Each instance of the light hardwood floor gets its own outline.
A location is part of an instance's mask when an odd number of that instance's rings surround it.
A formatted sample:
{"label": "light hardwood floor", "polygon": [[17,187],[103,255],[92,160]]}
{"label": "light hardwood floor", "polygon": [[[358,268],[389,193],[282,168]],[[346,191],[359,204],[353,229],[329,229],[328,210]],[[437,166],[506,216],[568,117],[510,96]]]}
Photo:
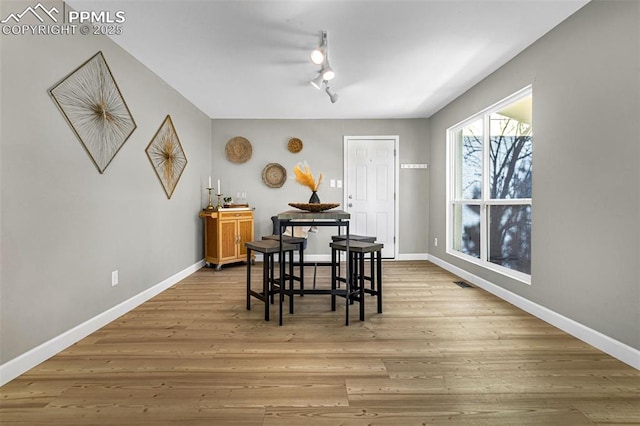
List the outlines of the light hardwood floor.
{"label": "light hardwood floor", "polygon": [[[367,297],[366,322],[359,322],[357,309],[352,309],[351,326],[345,327],[343,301],[336,313],[329,310],[329,296],[310,295],[296,299],[296,314],[286,314],[282,328],[277,325],[277,307],[273,305],[271,322],[264,322],[262,305],[254,299],[251,312],[245,309],[245,266],[227,266],[221,271],[204,268],[173,287],[1,388],[0,423],[46,425],[174,424],[233,425],[420,425],[424,424],[527,425],[640,424],[640,372],[478,288],[463,289],[452,283],[458,278],[428,262],[384,262],[384,314],[376,314],[374,297]],[[319,284],[326,285],[327,268],[319,268]],[[253,274],[256,288],[261,275],[258,263]]]}

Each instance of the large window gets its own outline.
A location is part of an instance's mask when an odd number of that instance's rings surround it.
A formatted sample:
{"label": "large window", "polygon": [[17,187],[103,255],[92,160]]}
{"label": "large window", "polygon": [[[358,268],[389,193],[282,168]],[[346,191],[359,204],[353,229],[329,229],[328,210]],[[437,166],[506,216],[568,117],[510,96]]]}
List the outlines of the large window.
{"label": "large window", "polygon": [[531,262],[532,172],[532,89],[528,87],[482,112],[475,115],[448,130],[448,228],[447,249],[449,253],[530,284]]}

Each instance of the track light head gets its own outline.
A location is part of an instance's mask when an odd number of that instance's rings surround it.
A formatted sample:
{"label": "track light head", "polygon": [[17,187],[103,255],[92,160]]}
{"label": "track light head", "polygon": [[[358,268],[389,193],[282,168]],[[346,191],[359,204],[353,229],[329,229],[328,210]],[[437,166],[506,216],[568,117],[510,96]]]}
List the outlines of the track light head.
{"label": "track light head", "polygon": [[325,61],[327,54],[327,35],[326,31],[321,31],[321,38],[319,47],[315,49],[311,52],[310,58],[312,62],[317,65],[321,65]]}
{"label": "track light head", "polygon": [[317,77],[310,81],[311,85],[318,89],[319,90],[321,89],[323,84],[325,81],[321,73]]}
{"label": "track light head", "polygon": [[325,89],[325,90],[329,97],[332,103],[333,103],[337,102],[339,95],[336,93],[327,85]]}
{"label": "track light head", "polygon": [[327,61],[326,67],[325,65],[320,72],[321,75],[323,79],[328,81],[332,80],[335,76],[335,72],[329,65]]}
{"label": "track light head", "polygon": [[311,53],[310,58],[313,64],[320,65],[324,62],[326,55],[326,51],[322,48],[321,47],[314,49]]}

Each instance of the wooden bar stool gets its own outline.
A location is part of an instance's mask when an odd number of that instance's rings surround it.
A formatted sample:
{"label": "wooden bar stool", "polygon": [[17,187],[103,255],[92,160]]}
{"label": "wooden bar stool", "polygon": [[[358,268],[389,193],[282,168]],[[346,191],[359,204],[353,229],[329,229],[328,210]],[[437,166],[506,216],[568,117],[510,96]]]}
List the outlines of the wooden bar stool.
{"label": "wooden bar stool", "polygon": [[[356,293],[360,292],[360,289],[356,289],[354,285],[354,281],[338,276],[340,275],[339,270],[340,260],[338,256],[339,249],[333,246],[336,243],[329,243],[332,249],[331,258],[331,310],[336,311],[336,296],[340,296],[345,298],[345,311],[346,319],[345,324],[349,326],[349,307],[355,299],[360,300],[364,299],[360,295],[356,296]],[[364,306],[361,302],[360,307],[360,320],[364,320]],[[345,282],[345,290],[338,289],[340,282]],[[351,271],[351,276],[353,276],[353,266],[350,262],[347,271]],[[346,251],[346,244],[344,247]]]}
{"label": "wooden bar stool", "polygon": [[[296,248],[294,245],[283,243],[283,258],[278,262],[285,262],[285,270],[286,268],[286,257],[289,256],[289,273],[284,277],[275,277],[274,257],[280,252],[279,241],[267,240],[261,240],[244,243],[247,250],[247,283],[246,306],[247,310],[251,309],[250,299],[252,296],[264,302],[265,314],[265,321],[269,321],[269,302],[274,303],[274,295],[280,295],[280,285],[286,289],[286,281],[289,281],[290,288],[293,288],[293,253]],[[252,252],[258,252],[263,254],[263,267],[262,292],[255,291],[251,289],[251,258]],[[293,312],[293,298],[291,294],[289,298],[290,306],[290,311]]]}
{"label": "wooden bar stool", "polygon": [[[293,245],[297,248],[299,260],[297,264],[293,262],[293,266],[299,266],[299,273],[297,276],[293,274],[292,279],[300,283],[300,295],[304,297],[304,250],[306,247],[306,239],[302,237],[297,237],[282,235],[283,244],[289,244]],[[268,235],[266,236],[262,236],[262,240],[266,240],[275,241],[279,243],[280,235]],[[284,277],[288,279],[288,276]]]}
{"label": "wooden bar stool", "polygon": [[[375,236],[366,236],[351,234],[350,233],[348,237],[350,242],[353,241],[359,241],[373,243],[377,240]],[[346,241],[348,235],[334,235],[331,237],[333,242],[342,241]],[[338,266],[337,273],[339,277],[341,274],[340,266],[338,260]],[[373,289],[373,283],[371,288]],[[373,254],[370,255],[373,256]],[[340,258],[340,256],[337,257]],[[340,283],[337,284],[340,285]]]}
{"label": "wooden bar stool", "polygon": [[[332,269],[332,289],[334,289],[340,281],[346,283],[347,311],[347,325],[348,323],[348,305],[355,301],[360,301],[360,320],[364,321],[364,295],[368,294],[377,296],[377,312],[382,314],[382,270],[381,253],[384,245],[381,243],[358,241],[351,241],[349,238],[349,255],[348,257],[350,276],[344,277],[339,277],[339,263],[336,261],[338,252],[347,251],[347,241],[337,241],[330,243],[332,251],[332,262],[334,262]],[[365,275],[365,254],[370,253],[370,276]],[[332,294],[332,303],[331,308],[335,311],[335,298],[336,294]],[[371,281],[371,288],[366,288],[365,281]]]}

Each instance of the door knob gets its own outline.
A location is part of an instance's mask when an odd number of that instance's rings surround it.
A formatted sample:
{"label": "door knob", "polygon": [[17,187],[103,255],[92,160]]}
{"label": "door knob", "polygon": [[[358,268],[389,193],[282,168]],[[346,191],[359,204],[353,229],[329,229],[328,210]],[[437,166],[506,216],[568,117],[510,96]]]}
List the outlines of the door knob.
{"label": "door knob", "polygon": [[348,198],[351,199],[353,198],[352,195],[348,195]]}
{"label": "door knob", "polygon": [[352,203],[348,203],[348,207],[352,207],[354,205]]}

